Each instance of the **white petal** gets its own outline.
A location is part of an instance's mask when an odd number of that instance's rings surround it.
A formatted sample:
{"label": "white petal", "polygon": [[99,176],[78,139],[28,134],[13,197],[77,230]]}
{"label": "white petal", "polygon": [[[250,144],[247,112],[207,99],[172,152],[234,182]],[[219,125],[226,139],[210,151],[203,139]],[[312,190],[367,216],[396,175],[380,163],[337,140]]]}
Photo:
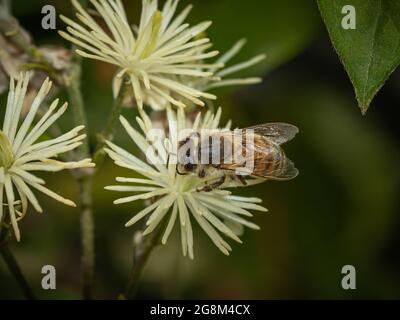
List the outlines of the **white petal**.
{"label": "white petal", "polygon": [[121,198],[114,201],[114,204],[122,204],[139,200],[144,200],[149,199],[153,197],[162,195],[168,193],[168,190],[162,189],[158,189],[158,190],[150,192],[137,195],[128,197]]}
{"label": "white petal", "polygon": [[11,176],[7,175],[5,177],[5,183],[4,185],[8,204],[8,208],[12,227],[13,227],[14,233],[17,241],[19,242],[21,237],[20,236],[20,232],[17,221],[14,206],[14,200],[15,200],[13,188],[10,177]]}
{"label": "white petal", "polygon": [[64,198],[47,188],[42,185],[32,182],[28,181],[26,182],[36,189],[54,199],[55,200],[60,202],[68,206],[75,207],[76,207],[76,204],[72,201],[68,199]]}
{"label": "white petal", "polygon": [[29,201],[33,206],[37,212],[42,213],[43,211],[37,199],[33,193],[23,180],[19,177],[17,176],[13,176],[12,178],[14,183],[16,186],[18,188],[26,195]]}
{"label": "white petal", "polygon": [[126,227],[130,227],[143,218],[155,209],[159,204],[162,200],[163,199],[159,199],[159,200],[144,209],[138,213],[130,220],[125,224]]}
{"label": "white petal", "polygon": [[172,213],[167,226],[164,234],[162,238],[162,244],[166,244],[171,233],[177,217],[178,207],[177,208],[177,204],[175,201],[173,208]]}

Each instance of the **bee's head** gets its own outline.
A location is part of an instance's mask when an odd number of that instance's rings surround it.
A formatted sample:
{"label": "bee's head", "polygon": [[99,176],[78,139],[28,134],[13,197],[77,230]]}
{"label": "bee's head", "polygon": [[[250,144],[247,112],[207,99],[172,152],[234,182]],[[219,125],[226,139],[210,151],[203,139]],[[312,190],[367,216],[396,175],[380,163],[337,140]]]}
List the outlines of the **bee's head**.
{"label": "bee's head", "polygon": [[178,164],[177,169],[177,173],[181,175],[184,175],[192,173],[196,170],[197,166],[197,165],[190,163],[186,163],[188,164]]}

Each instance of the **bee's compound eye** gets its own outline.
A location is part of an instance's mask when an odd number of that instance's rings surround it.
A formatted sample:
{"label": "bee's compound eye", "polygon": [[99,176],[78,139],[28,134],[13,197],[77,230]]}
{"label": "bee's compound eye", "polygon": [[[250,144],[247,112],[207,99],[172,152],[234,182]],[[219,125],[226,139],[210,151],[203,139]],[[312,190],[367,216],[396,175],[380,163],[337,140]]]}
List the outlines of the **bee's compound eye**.
{"label": "bee's compound eye", "polygon": [[186,163],[184,167],[185,169],[185,170],[189,172],[189,171],[193,171],[194,169],[194,165],[191,163],[187,163],[187,165]]}

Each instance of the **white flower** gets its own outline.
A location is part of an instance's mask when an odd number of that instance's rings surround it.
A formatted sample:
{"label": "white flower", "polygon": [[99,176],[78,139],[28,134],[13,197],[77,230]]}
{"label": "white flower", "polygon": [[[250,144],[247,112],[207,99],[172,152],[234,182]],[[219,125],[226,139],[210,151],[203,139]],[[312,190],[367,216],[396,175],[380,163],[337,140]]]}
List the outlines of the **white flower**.
{"label": "white flower", "polygon": [[251,67],[257,64],[266,58],[266,54],[261,54],[247,60],[231,66],[225,67],[228,62],[237,55],[246,43],[246,39],[241,39],[230,49],[225,53],[219,57],[215,63],[215,65],[220,66],[218,65],[225,66],[219,70],[214,67],[209,70],[214,73],[214,77],[207,77],[203,80],[204,79],[198,79],[199,85],[195,86],[200,90],[208,90],[213,88],[237,85],[244,85],[257,84],[262,82],[262,78],[258,77],[240,78],[225,78],[230,75]]}
{"label": "white flower", "polygon": [[[244,226],[257,230],[259,227],[244,218],[253,216],[248,210],[268,211],[257,203],[261,203],[261,199],[235,196],[229,191],[220,189],[209,192],[198,191],[208,181],[216,177],[210,177],[200,178],[196,175],[178,175],[176,169],[176,162],[163,160],[158,163],[169,163],[167,164],[148,164],[111,142],[107,142],[108,146],[106,151],[118,166],[125,167],[143,176],[145,178],[116,177],[116,181],[126,184],[106,187],[107,190],[132,193],[138,193],[113,201],[116,205],[140,200],[153,199],[153,203],[135,215],[125,226],[131,226],[147,216],[145,235],[153,232],[163,219],[169,219],[161,242],[165,245],[177,219],[180,227],[183,253],[193,259],[193,237],[192,224],[193,218],[223,253],[228,255],[231,248],[221,235],[226,236],[240,243],[239,235]],[[168,154],[166,145],[178,145],[178,134],[181,130],[189,128],[182,108],[178,108],[177,112],[167,108],[168,127],[165,131],[169,137],[157,149],[159,157],[164,157]],[[153,129],[153,124],[147,115],[141,110],[141,117],[136,119],[143,132],[143,135],[133,128],[123,116],[119,119],[131,138],[145,155],[149,149],[150,145],[145,136]],[[218,129],[221,110],[215,115],[208,111],[204,117],[199,113],[191,127],[195,130],[206,129]],[[223,187],[237,186],[234,184],[228,184]]]}
{"label": "white flower", "polygon": [[[30,202],[37,212],[43,212],[31,188],[35,189],[69,206],[76,206],[72,201],[64,198],[45,187],[45,181],[32,173],[34,171],[43,171],[56,172],[65,169],[92,167],[91,158],[76,162],[61,162],[54,159],[58,155],[72,150],[81,145],[85,135],[79,133],[85,126],[80,126],[59,137],[52,139],[41,139],[46,131],[66,111],[67,103],[57,110],[58,99],[53,102],[40,120],[35,123],[35,119],[39,108],[49,91],[52,84],[49,79],[45,80],[37,95],[33,101],[25,118],[19,126],[21,112],[28,86],[30,73],[21,74],[16,83],[11,78],[3,127],[0,131],[0,222],[3,217],[3,201],[6,201],[10,219],[16,239],[20,241],[20,233],[17,222],[25,216]],[[16,206],[20,204],[21,210]]]}
{"label": "white flower", "polygon": [[212,23],[204,22],[192,27],[184,22],[191,9],[191,5],[185,8],[178,16],[174,17],[179,0],[167,0],[161,12],[158,8],[157,0],[143,0],[143,6],[139,25],[133,31],[127,19],[121,0],[94,0],[90,1],[106,24],[108,31],[103,29],[76,0],[71,0],[81,24],[61,15],[62,20],[68,24],[67,32],[59,31],[60,35],[82,49],[75,51],[82,56],[117,65],[120,69],[114,80],[114,94],[118,93],[125,75],[130,80],[138,106],[142,108],[145,96],[149,93],[165,100],[176,106],[185,106],[180,100],[173,97],[171,92],[181,98],[185,98],[198,105],[204,105],[200,98],[215,99],[215,96],[193,88],[181,81],[179,76],[184,75],[195,78],[212,76],[212,72],[204,69],[215,66],[203,64],[203,60],[217,55],[218,51],[205,52],[211,47],[210,40],[200,36]]}
{"label": "white flower", "polygon": [[[259,84],[263,79],[259,77],[237,78],[229,78],[229,76],[243,70],[251,67],[257,64],[266,58],[266,54],[261,54],[242,62],[226,67],[226,66],[240,51],[246,43],[246,39],[240,39],[234,46],[221,56],[212,64],[210,64],[206,70],[210,72],[210,75],[205,77],[192,77],[185,75],[179,75],[179,82],[184,83],[190,87],[202,92],[205,92],[215,88],[230,86]],[[170,103],[167,99],[151,91],[147,91],[144,100],[145,104],[150,106],[155,110],[163,110],[167,108]],[[206,65],[200,61],[198,69],[200,72]],[[182,99],[172,92],[169,92],[169,95],[176,99]],[[193,105],[193,103],[187,99],[183,99],[185,105]],[[212,101],[208,101],[210,104]]]}

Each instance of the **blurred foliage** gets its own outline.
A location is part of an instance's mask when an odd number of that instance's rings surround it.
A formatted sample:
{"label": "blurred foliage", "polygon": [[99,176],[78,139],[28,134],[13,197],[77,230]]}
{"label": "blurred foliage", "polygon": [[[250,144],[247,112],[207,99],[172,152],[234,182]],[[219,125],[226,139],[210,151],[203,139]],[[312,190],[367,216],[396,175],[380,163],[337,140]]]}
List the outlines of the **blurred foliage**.
{"label": "blurred foliage", "polygon": [[[350,5],[354,7],[354,12],[346,11],[346,15],[341,9],[350,3],[345,0],[334,1],[328,0],[318,0],[319,7],[333,43],[349,75],[354,87],[359,106],[364,114],[367,110],[372,100],[387,79],[400,63],[400,14],[400,3],[396,0],[377,1],[373,0],[353,0]],[[341,20],[346,16],[350,18],[350,14],[354,14],[355,29],[344,29]]]}
{"label": "blurred foliage", "polygon": [[[393,115],[400,97],[400,76],[394,76],[375,101],[381,108],[375,108],[363,119],[354,107],[352,89],[340,64],[331,48],[328,35],[322,31],[317,5],[312,1],[263,0],[233,1],[224,0],[206,1],[192,1],[195,6],[189,21],[196,22],[206,18],[214,21],[210,34],[217,48],[224,50],[244,35],[249,41],[238,60],[263,52],[269,56],[265,64],[248,71],[249,75],[265,73],[265,82],[261,85],[239,89],[234,93],[224,91],[220,102],[225,120],[231,118],[236,126],[242,127],[259,123],[281,121],[292,123],[300,127],[300,135],[284,148],[300,170],[300,176],[291,182],[272,182],[236,191],[240,194],[261,197],[270,213],[256,215],[253,220],[263,228],[257,232],[246,230],[242,245],[234,244],[231,257],[223,256],[199,228],[195,227],[195,261],[181,257],[179,233],[176,228],[169,243],[155,250],[145,270],[138,294],[138,298],[217,298],[266,299],[291,298],[400,298],[399,251],[399,172],[399,131]],[[40,196],[45,212],[42,216],[30,211],[21,223],[22,243],[11,246],[39,296],[54,299],[80,298],[79,212]],[[95,201],[97,254],[96,289],[98,298],[115,298],[124,287],[131,263],[133,233],[142,226],[124,228],[124,223],[142,207],[142,203],[117,206],[112,205],[115,195],[102,187],[111,184],[115,176],[127,173],[108,161],[96,177],[94,195]],[[84,61],[83,87],[92,137],[103,126],[112,101],[110,85],[114,70],[103,64]],[[62,43],[53,32],[40,30],[40,7],[45,1],[19,2],[15,3],[15,11],[24,26],[31,27],[37,43]],[[67,173],[45,176],[50,187],[68,197],[76,200],[78,189],[72,177]],[[0,298],[20,298],[20,292],[0,261]],[[41,269],[47,263],[57,268],[57,291],[44,291],[40,289]],[[348,263],[357,268],[357,290],[348,292],[341,289],[341,269]],[[141,1],[125,1],[133,22],[137,18]],[[134,146],[119,129],[118,143],[135,152]],[[71,15],[68,1],[53,1],[59,11]],[[127,108],[123,113],[133,122],[135,111]],[[71,114],[63,119],[62,127],[68,128]],[[0,101],[4,106],[4,94]]]}
{"label": "blurred foliage", "polygon": [[216,1],[210,0],[194,2],[193,14],[196,20],[213,20],[213,25],[209,31],[209,35],[218,50],[225,51],[233,45],[239,38],[246,38],[248,42],[237,59],[242,60],[261,53],[267,53],[267,59],[262,63],[254,67],[253,72],[267,72],[286,62],[307,47],[319,30],[321,22],[315,6],[311,1],[305,0],[294,1],[288,0],[250,1],[245,4],[241,1],[220,0]]}

